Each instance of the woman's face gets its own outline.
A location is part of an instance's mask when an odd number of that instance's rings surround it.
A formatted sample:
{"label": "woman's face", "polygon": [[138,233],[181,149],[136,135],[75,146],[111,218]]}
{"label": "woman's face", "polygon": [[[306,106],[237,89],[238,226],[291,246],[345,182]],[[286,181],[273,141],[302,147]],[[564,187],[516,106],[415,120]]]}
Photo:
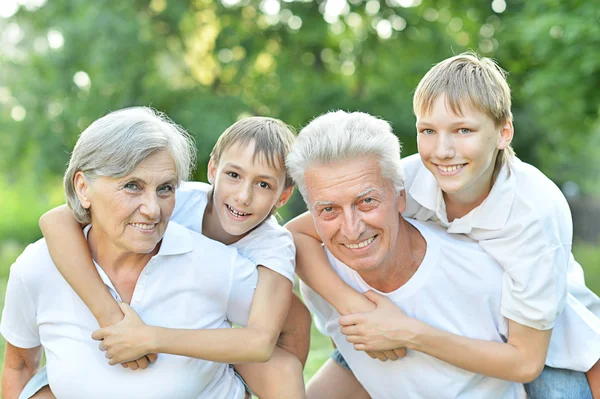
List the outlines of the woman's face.
{"label": "woman's face", "polygon": [[162,239],[175,204],[175,189],[177,182],[177,176],[175,164],[170,153],[165,150],[151,155],[138,165],[132,173],[121,178],[99,177],[90,182],[85,182],[81,174],[76,175],[75,182],[82,205],[91,211],[93,239],[97,242],[113,248],[121,253],[148,254],[158,249],[157,245]]}

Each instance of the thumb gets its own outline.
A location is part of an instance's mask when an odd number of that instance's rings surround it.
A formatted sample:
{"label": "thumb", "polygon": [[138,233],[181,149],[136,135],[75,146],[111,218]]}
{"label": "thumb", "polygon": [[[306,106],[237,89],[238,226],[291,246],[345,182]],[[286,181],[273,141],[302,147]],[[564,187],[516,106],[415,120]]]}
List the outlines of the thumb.
{"label": "thumb", "polygon": [[379,305],[383,299],[387,298],[386,297],[372,290],[370,290],[364,293],[364,295],[371,301],[377,305]]}
{"label": "thumb", "polygon": [[137,317],[137,313],[130,307],[130,305],[124,302],[119,302],[119,307],[120,305],[121,310],[126,317],[129,316],[136,315]]}
{"label": "thumb", "polygon": [[99,341],[104,339],[106,334],[106,329],[104,328],[102,328],[97,330],[92,333],[92,339]]}

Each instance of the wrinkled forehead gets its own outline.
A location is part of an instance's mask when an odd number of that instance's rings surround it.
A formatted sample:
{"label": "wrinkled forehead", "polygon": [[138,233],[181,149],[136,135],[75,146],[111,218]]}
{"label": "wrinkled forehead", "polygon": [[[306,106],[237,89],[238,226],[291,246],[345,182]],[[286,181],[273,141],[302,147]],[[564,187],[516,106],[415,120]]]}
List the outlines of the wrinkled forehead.
{"label": "wrinkled forehead", "polygon": [[310,208],[327,203],[338,205],[352,204],[361,198],[371,195],[386,195],[393,191],[391,182],[384,178],[379,164],[376,159],[365,158],[366,159],[340,161],[333,163],[315,165],[306,169],[305,175],[306,189],[310,203],[308,204]]}

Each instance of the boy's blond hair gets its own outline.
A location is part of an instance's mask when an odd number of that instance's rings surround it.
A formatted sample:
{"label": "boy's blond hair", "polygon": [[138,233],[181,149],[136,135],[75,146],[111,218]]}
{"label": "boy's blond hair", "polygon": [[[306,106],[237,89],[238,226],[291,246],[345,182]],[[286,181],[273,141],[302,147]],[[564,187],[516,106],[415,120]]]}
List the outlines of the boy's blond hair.
{"label": "boy's blond hair", "polygon": [[232,125],[223,132],[217,141],[210,155],[214,163],[218,164],[223,153],[233,145],[246,146],[254,143],[255,147],[254,152],[253,161],[256,161],[256,157],[262,157],[268,164],[272,168],[279,170],[285,170],[286,176],[284,189],[291,187],[294,183],[289,175],[285,166],[285,160],[296,137],[293,128],[287,125],[282,121],[277,119],[266,117],[249,117],[240,120]]}
{"label": "boy's blond hair", "polygon": [[[490,117],[498,128],[512,119],[510,88],[506,80],[507,72],[498,66],[492,59],[478,56],[475,52],[465,52],[442,61],[431,68],[421,80],[416,89],[413,99],[413,110],[416,116],[430,113],[436,99],[441,95],[445,95],[447,104],[454,113],[462,115],[461,102],[467,101],[469,105],[481,111]],[[492,181],[494,182],[503,165],[507,164],[515,155],[513,148],[509,146],[503,150],[499,150],[495,163]]]}

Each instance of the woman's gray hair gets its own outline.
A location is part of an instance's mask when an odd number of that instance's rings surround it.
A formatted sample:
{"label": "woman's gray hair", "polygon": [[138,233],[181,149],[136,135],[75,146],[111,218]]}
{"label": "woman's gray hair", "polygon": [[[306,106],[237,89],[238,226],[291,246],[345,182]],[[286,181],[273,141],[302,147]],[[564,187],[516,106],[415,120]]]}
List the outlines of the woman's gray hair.
{"label": "woman's gray hair", "polygon": [[401,145],[388,122],[366,113],[356,112],[332,111],[317,117],[301,130],[296,141],[286,159],[286,165],[290,175],[294,180],[305,201],[309,203],[306,189],[305,176],[306,169],[316,165],[324,165],[336,162],[361,158],[365,156],[374,156],[378,159],[382,174],[385,179],[391,182],[397,194],[404,190],[404,174],[400,159]]}
{"label": "woman's gray hair", "polygon": [[118,178],[129,174],[147,157],[157,152],[165,150],[171,152],[176,168],[178,183],[188,178],[195,165],[195,146],[191,137],[185,130],[173,122],[164,114],[147,107],[133,107],[114,111],[96,120],[86,129],[80,135],[72,153],[64,178],[64,189],[68,206],[73,210],[76,219],[81,223],[91,223],[91,213],[81,205],[74,186],[74,178],[78,170],[82,172],[86,180],[90,182],[99,176]]}

